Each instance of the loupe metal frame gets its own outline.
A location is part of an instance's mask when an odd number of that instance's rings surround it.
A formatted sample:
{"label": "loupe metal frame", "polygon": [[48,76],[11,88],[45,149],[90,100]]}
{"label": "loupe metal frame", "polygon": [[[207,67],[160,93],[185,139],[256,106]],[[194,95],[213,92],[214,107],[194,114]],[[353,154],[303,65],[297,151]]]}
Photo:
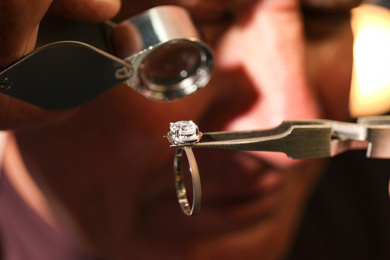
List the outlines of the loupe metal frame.
{"label": "loupe metal frame", "polygon": [[[46,23],[55,27],[47,29],[46,38],[41,36],[38,44],[42,45],[33,52],[4,70],[0,72],[0,92],[38,106],[50,109],[65,109],[81,105],[98,96],[109,89],[123,82],[147,98],[159,101],[172,101],[191,94],[206,85],[210,78],[214,62],[212,50],[200,40],[201,37],[188,12],[179,6],[159,6],[124,21],[130,24],[135,28],[141,39],[141,50],[129,57],[119,58],[113,55],[110,42],[107,38],[117,25],[112,23],[94,25],[60,20]],[[164,85],[153,82],[142,76],[145,60],[154,52],[167,45],[184,44],[190,44],[199,51],[200,62],[195,70],[172,84]],[[42,23],[40,30],[45,31],[45,25]]]}

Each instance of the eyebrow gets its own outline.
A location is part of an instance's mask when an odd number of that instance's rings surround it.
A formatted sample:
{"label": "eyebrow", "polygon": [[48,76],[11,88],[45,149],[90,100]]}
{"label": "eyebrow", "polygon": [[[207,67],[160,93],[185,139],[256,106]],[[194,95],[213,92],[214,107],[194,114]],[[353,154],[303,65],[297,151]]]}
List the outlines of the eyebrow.
{"label": "eyebrow", "polygon": [[302,6],[312,8],[324,9],[331,10],[349,10],[361,4],[364,0],[301,0]]}

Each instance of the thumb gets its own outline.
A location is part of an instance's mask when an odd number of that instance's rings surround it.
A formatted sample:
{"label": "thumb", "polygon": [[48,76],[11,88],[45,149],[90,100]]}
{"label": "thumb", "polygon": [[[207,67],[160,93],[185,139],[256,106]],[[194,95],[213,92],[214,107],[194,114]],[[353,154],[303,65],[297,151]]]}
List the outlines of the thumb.
{"label": "thumb", "polygon": [[0,0],[0,67],[5,67],[33,50],[35,46],[35,42],[38,30],[38,26],[41,19],[51,4],[51,0],[34,1],[26,0],[15,0],[11,1],[5,0]]}

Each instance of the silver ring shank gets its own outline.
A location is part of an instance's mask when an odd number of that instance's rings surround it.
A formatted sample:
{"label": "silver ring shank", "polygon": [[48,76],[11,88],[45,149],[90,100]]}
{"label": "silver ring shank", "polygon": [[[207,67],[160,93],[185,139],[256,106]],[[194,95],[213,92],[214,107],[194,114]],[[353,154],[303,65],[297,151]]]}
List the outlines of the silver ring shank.
{"label": "silver ring shank", "polygon": [[[201,186],[199,172],[195,157],[191,148],[177,148],[176,152],[174,164],[176,179],[176,188],[178,201],[184,213],[189,216],[195,215],[199,212],[201,204]],[[185,152],[189,163],[189,167],[192,179],[193,191],[193,195],[192,206],[188,203],[187,193],[183,179],[182,168],[182,157],[183,151]]]}

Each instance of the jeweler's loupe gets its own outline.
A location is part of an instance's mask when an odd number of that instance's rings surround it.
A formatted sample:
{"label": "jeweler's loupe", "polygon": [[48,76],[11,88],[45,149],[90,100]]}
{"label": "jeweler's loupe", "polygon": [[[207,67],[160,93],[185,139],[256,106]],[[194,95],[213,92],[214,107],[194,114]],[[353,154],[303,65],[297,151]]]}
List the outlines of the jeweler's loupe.
{"label": "jeweler's loupe", "polygon": [[[0,92],[44,108],[55,109],[63,109],[78,106],[87,102],[118,84],[123,82],[147,98],[159,101],[172,101],[191,94],[206,85],[211,76],[213,64],[213,57],[212,52],[208,46],[200,40],[201,36],[187,11],[180,7],[174,6],[159,6],[117,24],[110,22],[96,25],[75,22],[54,16],[45,17],[40,26],[40,33],[38,37],[38,49],[4,70],[0,74]],[[113,36],[126,39],[126,26],[130,34],[128,47],[122,43],[119,48],[113,44]]]}

